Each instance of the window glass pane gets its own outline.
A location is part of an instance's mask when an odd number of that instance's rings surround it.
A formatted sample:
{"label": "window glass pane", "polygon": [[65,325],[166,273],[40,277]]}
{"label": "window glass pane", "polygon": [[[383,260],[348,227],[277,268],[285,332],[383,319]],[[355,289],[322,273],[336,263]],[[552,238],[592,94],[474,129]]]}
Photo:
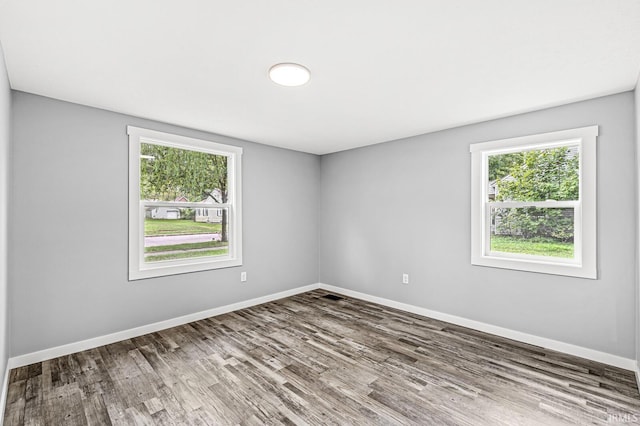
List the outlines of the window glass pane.
{"label": "window glass pane", "polygon": [[208,153],[145,143],[140,143],[140,200],[158,201],[209,202],[226,203],[228,195],[227,180],[227,157]]}
{"label": "window glass pane", "polygon": [[[228,209],[205,208],[145,207],[144,255],[146,263],[168,260],[217,256],[226,256],[228,252]],[[225,229],[223,233],[223,221]]]}
{"label": "window glass pane", "polygon": [[490,248],[492,252],[496,252],[565,258],[574,258],[574,208],[537,208],[533,207],[515,208],[491,208],[490,214]]}
{"label": "window glass pane", "polygon": [[488,159],[488,201],[523,201],[530,202],[550,200],[562,201],[573,200],[579,200],[579,153],[577,144],[571,146],[541,149],[494,155],[490,155]]}

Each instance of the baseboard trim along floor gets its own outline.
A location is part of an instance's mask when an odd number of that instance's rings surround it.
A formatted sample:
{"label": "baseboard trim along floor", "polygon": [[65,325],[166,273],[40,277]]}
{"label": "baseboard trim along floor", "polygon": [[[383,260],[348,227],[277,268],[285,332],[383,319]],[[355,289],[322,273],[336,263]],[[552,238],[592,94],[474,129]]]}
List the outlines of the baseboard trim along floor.
{"label": "baseboard trim along floor", "polygon": [[375,296],[326,284],[320,283],[320,288],[347,296],[378,304],[442,321],[518,341],[595,361],[632,371],[636,371],[638,367],[635,360],[571,344],[525,333],[485,323],[420,307]]}
{"label": "baseboard trim along floor", "polygon": [[[7,367],[7,371],[11,369],[86,350],[151,333],[218,315],[261,304],[317,289],[323,289],[355,298],[427,317],[522,342],[599,362],[632,371],[637,371],[638,367],[635,360],[571,344],[529,334],[485,323],[371,295],[323,283],[316,283],[268,295],[179,317],[106,335],[10,358]],[[5,385],[2,392],[6,391]]]}
{"label": "baseboard trim along floor", "polygon": [[10,358],[8,364],[8,369],[12,369],[90,349],[155,332],[207,318],[235,311],[317,289],[319,288],[319,284],[312,284],[280,292],[227,305],[154,323],[93,338],[22,355]]}

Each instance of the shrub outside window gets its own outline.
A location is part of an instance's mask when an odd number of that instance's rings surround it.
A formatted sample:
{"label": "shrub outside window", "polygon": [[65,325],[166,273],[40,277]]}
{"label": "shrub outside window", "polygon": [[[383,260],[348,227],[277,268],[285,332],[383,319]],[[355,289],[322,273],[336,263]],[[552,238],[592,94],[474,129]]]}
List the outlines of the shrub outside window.
{"label": "shrub outside window", "polygon": [[472,239],[472,264],[477,265],[597,279],[596,258],[596,142],[598,126],[582,128],[474,144],[470,146],[472,157]]}
{"label": "shrub outside window", "polygon": [[131,280],[242,265],[241,200],[241,148],[223,144],[128,126],[130,160],[129,181],[129,279]]}

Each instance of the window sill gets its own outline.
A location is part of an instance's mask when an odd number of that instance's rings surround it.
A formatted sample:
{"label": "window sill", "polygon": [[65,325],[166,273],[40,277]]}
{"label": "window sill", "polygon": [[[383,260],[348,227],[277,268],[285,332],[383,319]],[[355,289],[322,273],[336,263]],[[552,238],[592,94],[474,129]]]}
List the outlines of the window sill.
{"label": "window sill", "polygon": [[192,260],[187,264],[182,264],[169,261],[165,263],[158,262],[152,266],[129,269],[129,281],[166,276],[188,273],[242,266],[242,259],[227,258],[213,261],[206,259],[200,261]]}
{"label": "window sill", "polygon": [[478,257],[472,257],[471,263],[475,266],[481,266],[522,271],[573,277],[580,278],[597,279],[597,268],[578,264],[562,263],[550,261],[511,258],[491,256],[480,256]]}

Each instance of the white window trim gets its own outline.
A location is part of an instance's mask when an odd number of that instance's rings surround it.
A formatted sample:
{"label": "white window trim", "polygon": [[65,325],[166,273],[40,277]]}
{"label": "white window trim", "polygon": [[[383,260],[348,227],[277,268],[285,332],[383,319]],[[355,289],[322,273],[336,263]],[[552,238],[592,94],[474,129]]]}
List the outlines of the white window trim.
{"label": "white window trim", "polygon": [[[237,266],[242,266],[242,195],[241,166],[242,148],[218,143],[130,126],[126,126],[129,137],[129,280],[134,280]],[[144,206],[153,205],[160,207],[170,207],[175,206],[191,208],[202,208],[204,203],[160,202],[140,202],[140,143],[149,143],[183,149],[190,149],[217,155],[224,155],[228,157],[227,169],[228,173],[229,198],[225,204],[207,203],[205,208],[227,208],[229,220],[229,253],[225,256],[173,260],[153,263],[144,263]]]}
{"label": "white window trim", "polygon": [[[596,208],[596,144],[598,133],[598,125],[580,128],[472,144],[470,145],[471,163],[471,263],[475,265],[552,274],[593,279],[597,279]],[[552,147],[557,146],[578,145],[580,158],[580,201],[524,203],[517,202],[501,203],[501,205],[515,207],[534,205],[540,207],[574,207],[574,227],[575,231],[574,244],[574,259],[569,260],[540,256],[495,254],[489,250],[489,206],[487,190],[488,172],[487,164],[489,155],[519,151],[542,146]]]}

